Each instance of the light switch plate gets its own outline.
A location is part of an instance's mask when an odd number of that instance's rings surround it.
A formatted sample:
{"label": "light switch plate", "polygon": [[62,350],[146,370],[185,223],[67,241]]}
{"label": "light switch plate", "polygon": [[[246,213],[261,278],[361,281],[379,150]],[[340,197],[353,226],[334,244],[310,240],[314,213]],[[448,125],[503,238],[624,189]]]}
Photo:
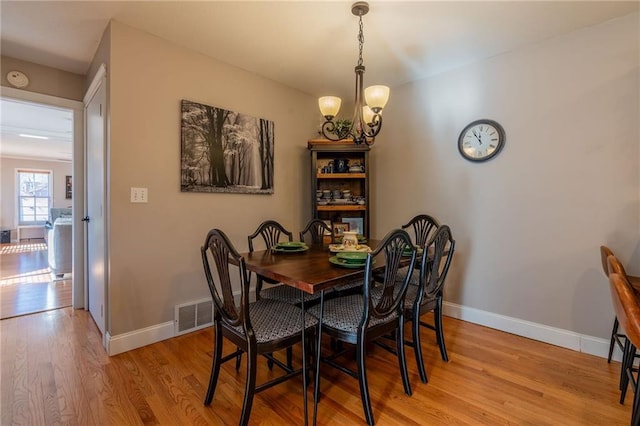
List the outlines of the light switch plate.
{"label": "light switch plate", "polygon": [[131,203],[147,203],[148,197],[148,189],[146,188],[137,188],[131,187]]}

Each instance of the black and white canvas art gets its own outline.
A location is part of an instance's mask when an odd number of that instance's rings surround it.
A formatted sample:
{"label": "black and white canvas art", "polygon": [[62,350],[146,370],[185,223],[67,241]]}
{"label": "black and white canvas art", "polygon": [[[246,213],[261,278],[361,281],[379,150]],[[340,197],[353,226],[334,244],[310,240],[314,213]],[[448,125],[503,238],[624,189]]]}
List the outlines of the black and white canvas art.
{"label": "black and white canvas art", "polygon": [[274,140],[274,123],[268,120],[182,99],[181,115],[181,192],[213,192],[236,193],[273,194]]}

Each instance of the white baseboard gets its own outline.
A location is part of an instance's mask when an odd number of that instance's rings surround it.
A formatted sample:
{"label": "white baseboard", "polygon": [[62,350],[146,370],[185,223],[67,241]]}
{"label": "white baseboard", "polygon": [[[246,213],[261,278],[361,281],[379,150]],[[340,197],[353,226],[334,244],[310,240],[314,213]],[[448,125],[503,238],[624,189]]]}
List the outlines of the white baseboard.
{"label": "white baseboard", "polygon": [[174,321],[169,321],[164,323],[159,324],[130,332],[112,336],[107,331],[106,336],[106,347],[107,353],[111,356],[174,337]]}
{"label": "white baseboard", "polygon": [[[443,302],[443,314],[455,318],[539,341],[604,358],[608,357],[609,340],[581,334],[570,331],[519,319],[446,302]],[[167,322],[114,336],[105,333],[108,355],[114,355],[164,340],[175,337],[174,321]],[[613,358],[618,361],[622,359],[622,354],[616,346]],[[256,293],[252,289],[250,295]],[[234,296],[239,297],[239,293]]]}
{"label": "white baseboard", "polygon": [[[443,302],[443,314],[448,316],[495,329],[573,350],[605,358],[608,356],[609,340],[581,334],[570,331],[519,319],[446,302]],[[622,358],[622,352],[616,347],[613,358],[619,362]]]}

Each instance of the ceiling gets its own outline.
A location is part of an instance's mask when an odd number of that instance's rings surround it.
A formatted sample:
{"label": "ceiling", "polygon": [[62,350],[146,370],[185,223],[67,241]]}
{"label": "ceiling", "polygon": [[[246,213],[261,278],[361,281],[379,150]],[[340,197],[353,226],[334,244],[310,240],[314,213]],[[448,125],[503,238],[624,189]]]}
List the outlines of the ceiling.
{"label": "ceiling", "polygon": [[0,99],[0,156],[4,157],[62,161],[71,161],[72,157],[73,122],[73,111],[29,103],[5,99]]}
{"label": "ceiling", "polygon": [[[348,98],[353,96],[358,48],[358,19],[351,12],[352,1],[203,1],[180,2],[170,1],[83,1],[2,1],[0,5],[0,49],[4,55],[80,74],[86,73],[108,22],[113,19],[171,41],[176,44],[316,96],[331,94]],[[459,67],[640,10],[640,2],[596,1],[467,1],[389,1],[370,1],[370,12],[363,18],[365,39],[363,57],[366,68],[365,85],[384,84],[392,87]]]}

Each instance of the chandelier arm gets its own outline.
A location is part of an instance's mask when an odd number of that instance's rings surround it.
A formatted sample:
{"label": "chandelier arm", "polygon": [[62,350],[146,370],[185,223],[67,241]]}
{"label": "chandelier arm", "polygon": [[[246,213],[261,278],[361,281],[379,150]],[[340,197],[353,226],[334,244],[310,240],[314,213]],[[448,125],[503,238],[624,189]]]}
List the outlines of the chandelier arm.
{"label": "chandelier arm", "polygon": [[322,134],[326,139],[337,142],[345,139],[350,136],[348,128],[347,131],[337,132],[336,124],[331,120],[327,120],[322,124],[321,128]]}

